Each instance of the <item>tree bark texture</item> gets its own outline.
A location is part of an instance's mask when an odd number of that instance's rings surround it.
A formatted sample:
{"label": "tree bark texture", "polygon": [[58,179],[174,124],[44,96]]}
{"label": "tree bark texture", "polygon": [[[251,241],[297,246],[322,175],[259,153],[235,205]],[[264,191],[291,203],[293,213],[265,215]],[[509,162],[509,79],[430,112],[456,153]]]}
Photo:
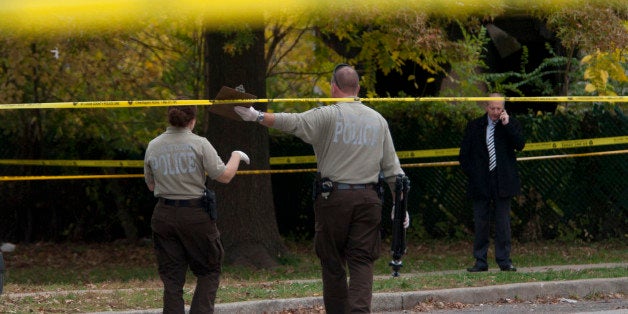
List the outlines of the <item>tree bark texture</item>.
{"label": "tree bark texture", "polygon": [[[217,192],[218,224],[226,254],[225,262],[230,264],[245,265],[261,268],[269,268],[277,265],[278,258],[285,253],[286,249],[278,230],[274,206],[270,174],[252,175],[238,175],[227,185],[212,181],[208,185]],[[253,31],[254,41],[251,45],[234,54],[225,53],[223,48],[226,43],[232,41],[236,33],[229,34],[218,32],[204,32],[204,50],[205,96],[209,99],[214,99],[222,86],[234,88],[242,84],[246,92],[255,95],[259,98],[265,98],[265,79],[266,63],[264,57],[264,33],[262,29]],[[248,154],[251,160],[251,165],[241,164],[240,170],[269,169],[269,150],[268,129],[256,123],[236,121],[206,112],[204,120],[207,137],[225,162],[234,150],[241,150]],[[255,104],[256,109],[266,111],[266,105]]]}

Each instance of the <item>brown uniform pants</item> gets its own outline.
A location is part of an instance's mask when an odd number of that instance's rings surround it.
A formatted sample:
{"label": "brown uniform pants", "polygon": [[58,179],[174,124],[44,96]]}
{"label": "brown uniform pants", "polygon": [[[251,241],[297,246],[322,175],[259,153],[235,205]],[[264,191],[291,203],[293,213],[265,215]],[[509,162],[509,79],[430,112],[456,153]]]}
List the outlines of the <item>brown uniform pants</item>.
{"label": "brown uniform pants", "polygon": [[167,206],[161,201],[155,206],[151,223],[155,251],[157,259],[159,275],[164,285],[163,306],[163,313],[184,313],[183,287],[185,283],[187,269],[189,267],[197,278],[197,282],[189,313],[213,313],[216,294],[219,284],[219,279],[224,252],[216,224],[201,207],[185,207]]}
{"label": "brown uniform pants", "polygon": [[[380,234],[380,227],[382,204],[373,188],[351,190],[334,190],[327,199],[319,196],[315,203],[315,247],[316,253],[320,260],[322,269],[323,295],[326,312],[331,314],[342,313],[369,313],[371,306],[374,261],[379,257],[381,241]],[[346,266],[349,270],[350,279],[347,285]]]}

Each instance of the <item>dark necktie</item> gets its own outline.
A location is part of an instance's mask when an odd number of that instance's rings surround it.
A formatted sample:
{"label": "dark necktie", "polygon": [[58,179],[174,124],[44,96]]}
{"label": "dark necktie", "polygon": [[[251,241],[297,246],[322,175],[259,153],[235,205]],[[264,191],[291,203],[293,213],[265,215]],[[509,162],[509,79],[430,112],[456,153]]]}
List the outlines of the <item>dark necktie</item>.
{"label": "dark necktie", "polygon": [[495,169],[496,165],[496,158],[494,142],[494,132],[496,123],[491,121],[492,125],[488,127],[487,141],[487,145],[489,156],[489,171],[491,171]]}

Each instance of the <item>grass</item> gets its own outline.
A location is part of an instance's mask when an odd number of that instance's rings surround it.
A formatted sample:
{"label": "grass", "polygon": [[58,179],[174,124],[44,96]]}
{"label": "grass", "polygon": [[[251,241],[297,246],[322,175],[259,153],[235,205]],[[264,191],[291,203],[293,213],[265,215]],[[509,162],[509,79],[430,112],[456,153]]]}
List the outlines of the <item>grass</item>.
{"label": "grass", "polygon": [[[161,308],[161,283],[157,275],[152,249],[149,245],[143,246],[116,244],[96,244],[86,245],[40,243],[31,245],[18,246],[15,252],[5,254],[6,269],[4,295],[0,296],[0,313],[56,312],[85,312]],[[375,266],[374,292],[386,292],[427,290],[495,285],[513,283],[602,278],[628,277],[628,268],[624,267],[532,272],[507,272],[467,273],[464,269],[472,265],[473,260],[470,255],[471,243],[435,241],[410,246],[403,260],[404,264],[399,278],[392,278],[389,264],[390,256],[385,248]],[[263,299],[320,296],[322,289],[320,281],[320,268],[310,244],[286,243],[291,254],[280,259],[282,265],[274,269],[259,270],[225,265],[216,303],[223,303]],[[569,243],[561,242],[515,243],[512,258],[516,266],[520,268],[557,265],[582,264],[625,263],[628,259],[628,248],[621,240],[599,243]],[[190,304],[195,282],[194,277],[189,275],[184,291],[185,304]],[[496,269],[494,261],[489,267]],[[493,255],[489,251],[489,260]]]}

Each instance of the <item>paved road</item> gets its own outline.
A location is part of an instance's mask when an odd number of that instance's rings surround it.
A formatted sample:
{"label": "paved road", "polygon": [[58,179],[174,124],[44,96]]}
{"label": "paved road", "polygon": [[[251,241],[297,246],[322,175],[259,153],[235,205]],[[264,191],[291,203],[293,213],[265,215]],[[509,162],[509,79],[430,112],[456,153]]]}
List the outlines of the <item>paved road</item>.
{"label": "paved road", "polygon": [[[578,301],[574,303],[574,300],[567,299],[558,303],[546,304],[541,304],[530,302],[526,302],[515,304],[484,304],[478,305],[468,308],[452,310],[438,310],[430,311],[430,313],[447,314],[474,313],[485,313],[506,314],[525,313],[529,312],[542,313],[588,313],[623,314],[628,313],[628,301],[625,299],[612,299],[600,301]],[[390,312],[390,314],[395,313],[409,313],[407,312]]]}

